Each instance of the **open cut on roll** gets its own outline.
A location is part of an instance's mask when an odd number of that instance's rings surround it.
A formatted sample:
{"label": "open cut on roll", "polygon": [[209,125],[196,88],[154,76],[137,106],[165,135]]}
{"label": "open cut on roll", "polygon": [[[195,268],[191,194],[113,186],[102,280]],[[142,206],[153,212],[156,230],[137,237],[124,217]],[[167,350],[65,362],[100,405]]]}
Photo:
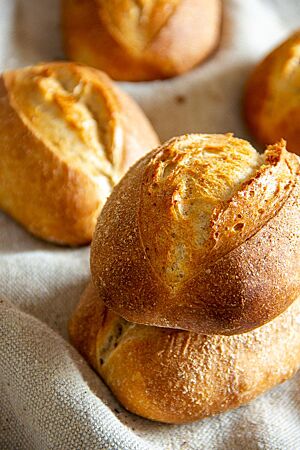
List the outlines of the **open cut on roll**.
{"label": "open cut on roll", "polygon": [[38,65],[5,72],[0,78],[0,208],[9,214],[34,235],[55,243],[74,245],[85,244],[91,241],[98,215],[113,187],[129,167],[148,151],[158,145],[158,138],[147,119],[134,101],[116,87],[106,75],[94,69],[70,63],[58,62]]}
{"label": "open cut on roll", "polygon": [[221,0],[145,0],[141,1],[129,0],[86,0],[82,1],[74,0],[62,0],[62,20],[64,43],[67,55],[73,60],[96,67],[105,71],[114,79],[131,81],[150,80],[171,77],[182,73],[190,69],[202,61],[215,50],[220,40],[222,5]]}
{"label": "open cut on roll", "polygon": [[283,312],[300,294],[300,165],[297,156],[287,152],[284,140],[270,147],[261,155],[247,142],[231,135],[211,135],[191,134],[172,139],[140,160],[114,189],[98,220],[91,251],[91,271],[94,284],[100,296],[108,307],[127,320],[142,324],[184,329],[205,334],[231,334],[242,333],[260,326]]}

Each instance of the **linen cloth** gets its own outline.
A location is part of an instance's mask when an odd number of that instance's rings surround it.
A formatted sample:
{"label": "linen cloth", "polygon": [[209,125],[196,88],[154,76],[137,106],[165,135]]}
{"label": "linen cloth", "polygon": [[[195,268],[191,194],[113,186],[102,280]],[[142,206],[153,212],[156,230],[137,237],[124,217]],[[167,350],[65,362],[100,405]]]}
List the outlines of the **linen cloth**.
{"label": "linen cloth", "polygon": [[[71,249],[50,245],[32,237],[12,220],[0,212],[0,450],[97,449],[119,450],[256,449],[300,449],[300,374],[244,407],[194,424],[174,426],[150,422],[126,412],[118,403],[100,379],[68,343],[67,322],[89,278],[89,248]],[[122,83],[123,87],[135,97],[147,113],[162,140],[185,132],[218,132],[233,131],[236,135],[253,141],[244,127],[241,112],[241,98],[245,81],[254,64],[271,48],[300,25],[300,0],[224,0],[224,22],[220,48],[207,62],[183,76],[169,80],[144,83]],[[7,69],[37,62],[62,58],[58,0],[0,0],[0,69]]]}

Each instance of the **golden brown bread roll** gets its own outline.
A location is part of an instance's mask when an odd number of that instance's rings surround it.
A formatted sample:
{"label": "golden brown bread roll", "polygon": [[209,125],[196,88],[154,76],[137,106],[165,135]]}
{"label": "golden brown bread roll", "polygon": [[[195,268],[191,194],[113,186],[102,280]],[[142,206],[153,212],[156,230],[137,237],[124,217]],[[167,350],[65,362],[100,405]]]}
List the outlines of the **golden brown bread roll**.
{"label": "golden brown bread roll", "polygon": [[219,43],[221,15],[221,0],[108,0],[63,0],[62,17],[65,47],[68,55],[71,59],[105,70],[113,78],[119,80],[147,80],[170,77],[185,72],[200,62],[212,52]]}
{"label": "golden brown bread roll", "polygon": [[97,70],[69,63],[48,63],[4,73],[0,79],[0,208],[12,216],[32,233],[44,239],[58,243],[74,245],[87,243],[91,241],[98,214],[113,186],[132,163],[158,144],[158,138],[140,109],[133,101],[112,84],[108,77]]}
{"label": "golden brown bread roll", "polygon": [[293,303],[287,311],[269,323],[256,330],[245,334],[232,336],[208,336],[182,331],[132,324],[118,317],[106,308],[90,284],[86,290],[71,320],[69,328],[71,339],[75,346],[102,377],[125,408],[132,412],[150,419],[164,422],[175,423],[189,422],[222,412],[248,402],[266,390],[290,378],[300,365],[300,298]]}
{"label": "golden brown bread roll", "polygon": [[264,155],[259,155],[249,143],[230,135],[208,135],[194,134],[172,139],[137,162],[114,189],[98,220],[91,249],[91,269],[93,281],[99,295],[110,309],[127,320],[142,324],[184,329],[205,334],[232,334],[246,332],[271,320],[285,310],[300,293],[300,162],[297,156],[286,151],[284,142],[268,147]]}
{"label": "golden brown bread roll", "polygon": [[247,84],[245,99],[245,116],[250,128],[257,139],[264,144],[269,143],[273,143],[282,138],[287,140],[287,149],[300,155],[300,68],[299,64],[300,52],[300,31],[298,31],[282,44],[273,51],[256,67]]}

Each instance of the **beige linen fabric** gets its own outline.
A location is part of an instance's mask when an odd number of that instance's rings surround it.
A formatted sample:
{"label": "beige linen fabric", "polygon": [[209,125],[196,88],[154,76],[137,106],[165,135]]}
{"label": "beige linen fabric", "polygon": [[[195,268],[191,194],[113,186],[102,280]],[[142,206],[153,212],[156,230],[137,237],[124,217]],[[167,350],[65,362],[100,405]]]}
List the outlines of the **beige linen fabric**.
{"label": "beige linen fabric", "polygon": [[[190,425],[174,426],[152,423],[127,413],[113,397],[97,375],[93,372],[67,341],[67,322],[88,280],[89,274],[89,248],[71,249],[56,247],[33,238],[9,218],[0,212],[0,450],[89,449],[136,450],[265,449],[300,449],[300,373],[292,380],[262,396],[249,405],[228,413]],[[234,131],[238,136],[250,138],[244,128],[240,112],[240,102],[244,82],[254,63],[266,52],[300,24],[300,0],[225,0],[224,23],[221,46],[216,55],[200,67],[181,77],[170,80],[145,83],[123,83],[124,87],[135,96],[146,111],[163,140],[184,132],[215,132]],[[61,58],[58,0],[0,0],[0,69],[6,69],[45,60]]]}

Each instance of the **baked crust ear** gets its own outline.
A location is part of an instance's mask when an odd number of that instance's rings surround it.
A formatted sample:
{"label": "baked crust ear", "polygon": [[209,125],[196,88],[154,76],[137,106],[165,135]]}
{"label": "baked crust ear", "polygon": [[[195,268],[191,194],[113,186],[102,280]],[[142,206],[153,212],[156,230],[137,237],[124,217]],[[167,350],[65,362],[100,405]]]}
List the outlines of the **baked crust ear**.
{"label": "baked crust ear", "polygon": [[0,153],[0,208],[9,214],[33,234],[44,239],[62,244],[75,245],[85,244],[91,241],[98,214],[115,184],[131,165],[148,150],[158,145],[158,138],[138,106],[115,86],[106,75],[96,70],[71,63],[60,62],[43,64],[7,72],[0,77]]}
{"label": "baked crust ear", "polygon": [[247,142],[228,135],[189,135],[172,139],[139,161],[114,189],[98,220],[91,251],[91,269],[93,282],[100,296],[108,307],[126,319],[137,323],[182,329],[207,334],[232,334],[246,332],[271,320],[285,310],[300,294],[300,188],[299,159],[293,154],[287,152],[283,141],[267,149],[264,156],[260,156]]}

